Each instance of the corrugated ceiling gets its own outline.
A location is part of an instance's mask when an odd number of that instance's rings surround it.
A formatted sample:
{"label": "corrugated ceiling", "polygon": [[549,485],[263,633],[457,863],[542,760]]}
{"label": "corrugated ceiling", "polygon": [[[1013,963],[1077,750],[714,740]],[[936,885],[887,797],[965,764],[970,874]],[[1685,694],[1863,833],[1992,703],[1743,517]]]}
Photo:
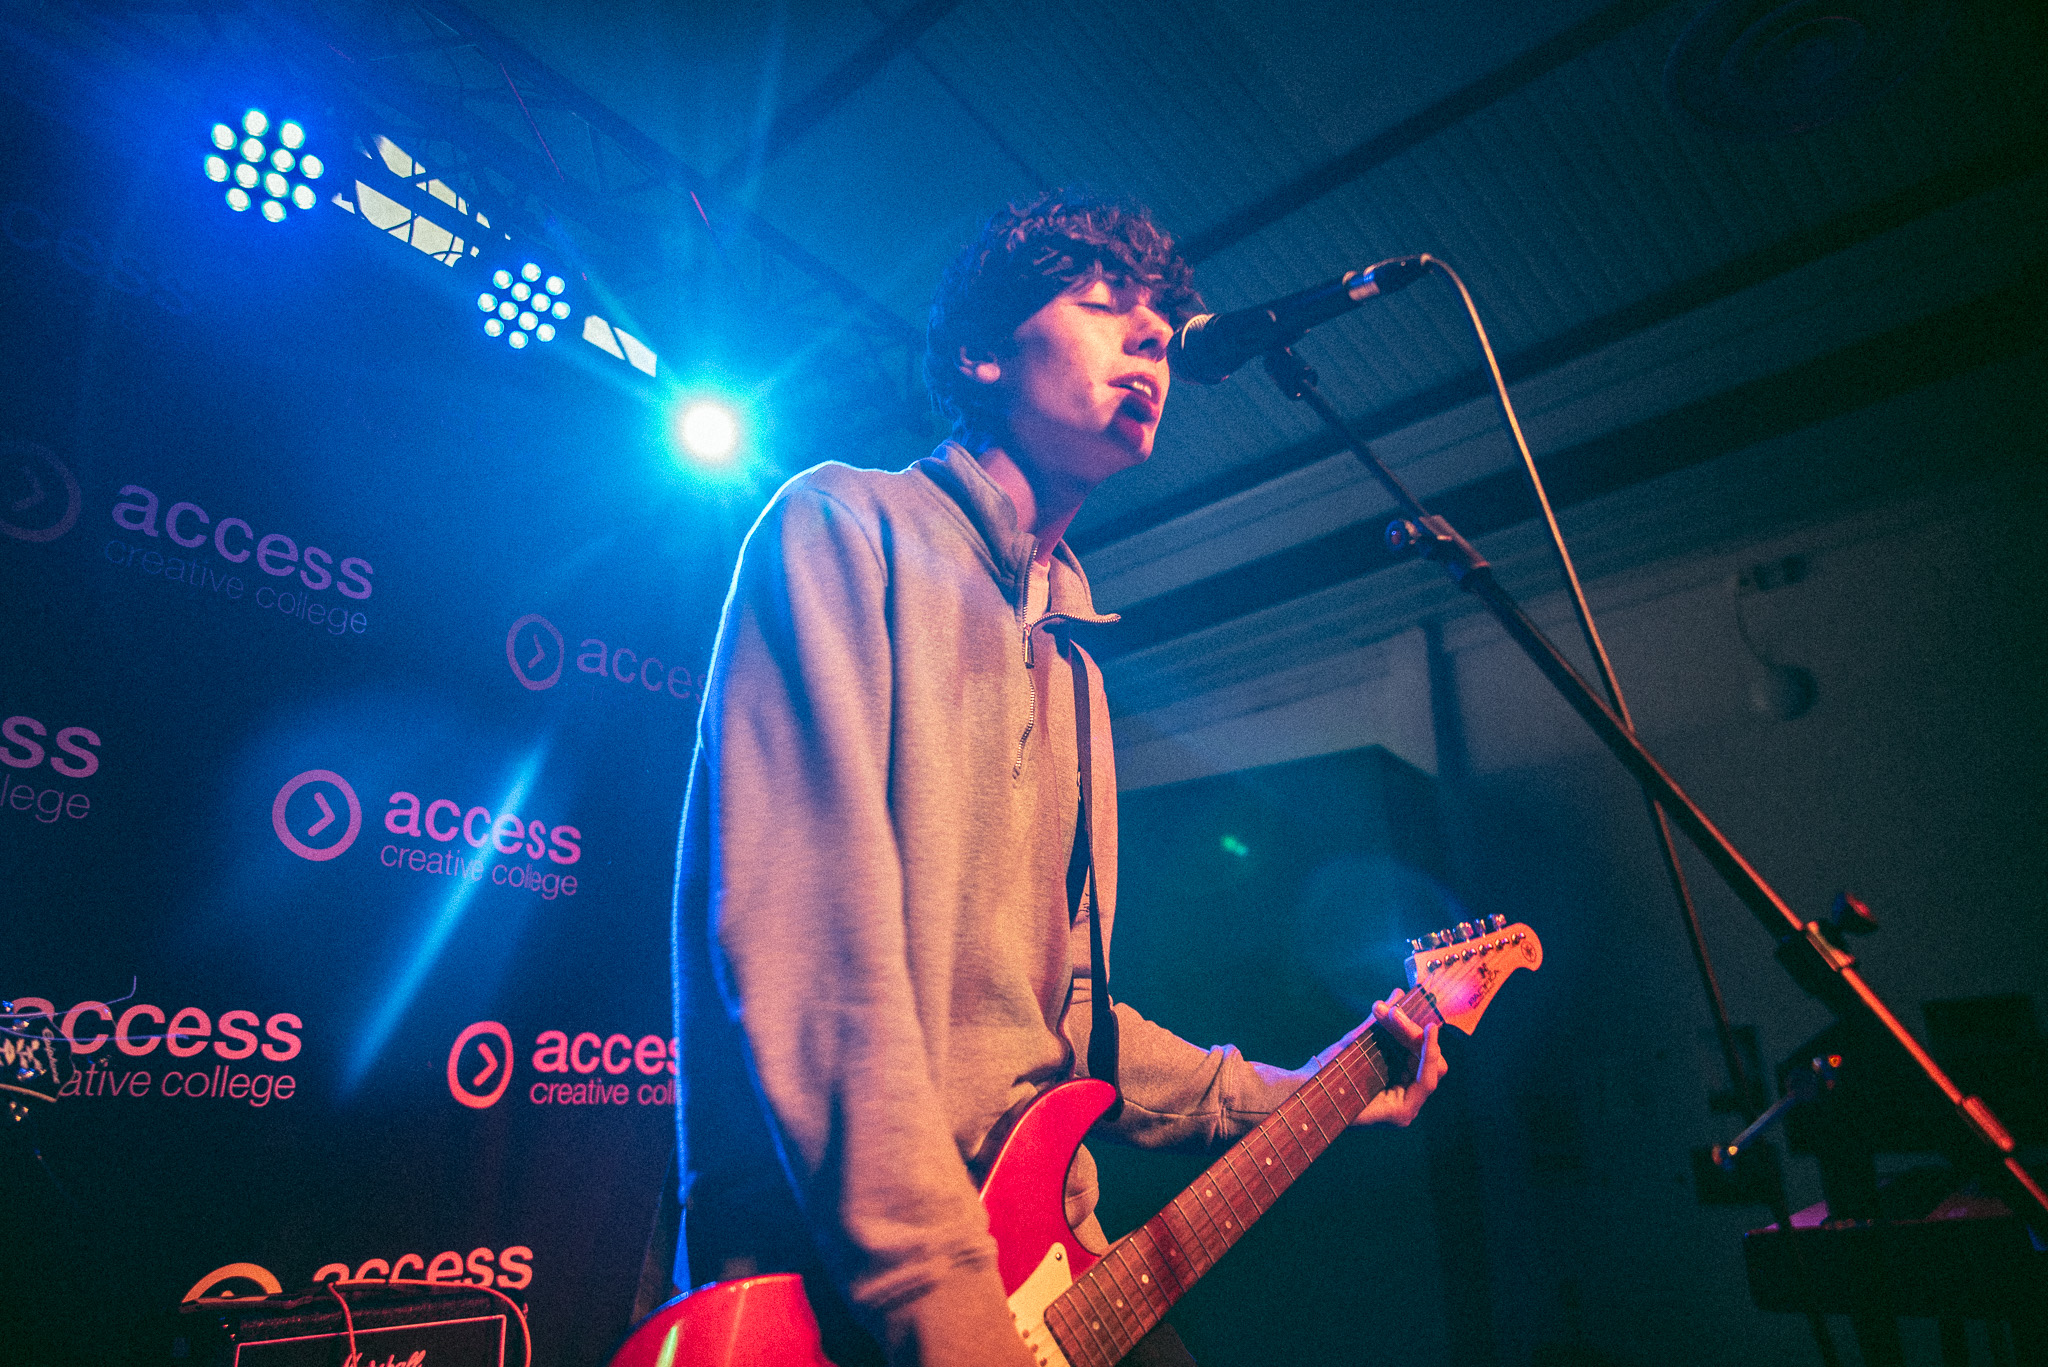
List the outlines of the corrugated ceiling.
{"label": "corrugated ceiling", "polygon": [[[1199,254],[1198,279],[1213,308],[1250,304],[1386,256],[1427,249],[1457,264],[1477,298],[1502,358],[1529,398],[1539,459],[1691,405],[1858,344],[1893,324],[1885,293],[1916,261],[1851,257],[1871,243],[1943,269],[1923,313],[2012,286],[2041,254],[2030,216],[1966,215],[1969,230],[1990,244],[1984,271],[1955,268],[1939,235],[1905,231],[2043,169],[2048,85],[2039,6],[1960,3],[1932,60],[1872,108],[1806,133],[1746,140],[1710,133],[1666,101],[1665,62],[1699,4],[1413,5],[1392,16],[1334,2],[1287,7],[1139,0],[1112,9],[1075,0],[928,0],[922,5],[800,4],[754,15],[654,7],[574,14],[522,0],[487,0],[484,18],[631,120],[914,328],[942,263],[998,202],[1049,184],[1087,184],[1141,198]],[[1228,588],[1385,506],[1342,465],[1306,410],[1283,401],[1254,366],[1220,388],[1178,385],[1154,460],[1099,489],[1072,535],[1149,640],[1171,640],[1176,624],[1158,618],[1179,589]],[[1450,288],[1432,280],[1322,328],[1302,346],[1333,400],[1430,489],[1449,492],[1495,476],[1512,456],[1477,383],[1477,350]],[[919,454],[909,447],[856,453],[859,460],[898,465]]]}

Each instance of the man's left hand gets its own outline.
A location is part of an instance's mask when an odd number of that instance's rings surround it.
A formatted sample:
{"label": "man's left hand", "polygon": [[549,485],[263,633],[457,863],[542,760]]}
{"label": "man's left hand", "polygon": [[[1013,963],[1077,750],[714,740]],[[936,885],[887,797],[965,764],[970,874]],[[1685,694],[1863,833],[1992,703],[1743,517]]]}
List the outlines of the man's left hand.
{"label": "man's left hand", "polygon": [[[1414,1062],[1413,1074],[1404,1073],[1369,1101],[1354,1120],[1353,1124],[1409,1126],[1448,1070],[1438,1046],[1438,1026],[1419,1027],[1394,1006],[1397,996],[1373,1004],[1373,1017],[1364,1028],[1383,1027]],[[1398,1065],[1393,1057],[1387,1062]]]}

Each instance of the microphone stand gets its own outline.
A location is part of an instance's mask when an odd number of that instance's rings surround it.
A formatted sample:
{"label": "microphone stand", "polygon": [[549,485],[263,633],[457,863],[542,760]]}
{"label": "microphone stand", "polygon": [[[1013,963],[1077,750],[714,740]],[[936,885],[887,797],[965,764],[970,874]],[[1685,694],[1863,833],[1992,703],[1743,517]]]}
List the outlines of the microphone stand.
{"label": "microphone stand", "polygon": [[1991,1174],[2017,1214],[2036,1231],[2048,1233],[2048,1193],[2019,1160],[2012,1135],[1980,1097],[1965,1095],[1856,970],[1856,959],[1839,946],[1818,921],[1802,919],[1722,833],[1496,579],[1487,561],[1443,517],[1433,514],[1377,457],[1317,388],[1315,372],[1284,345],[1264,354],[1265,368],[1286,396],[1307,403],[1397,502],[1404,514],[1387,528],[1389,549],[1437,561],[1460,588],[1476,597],[1598,737],[1693,844],[1777,943],[1776,957],[1798,985],[1841,1019],[1864,1014],[1892,1039],[1946,1101],[1972,1143],[1964,1150]]}

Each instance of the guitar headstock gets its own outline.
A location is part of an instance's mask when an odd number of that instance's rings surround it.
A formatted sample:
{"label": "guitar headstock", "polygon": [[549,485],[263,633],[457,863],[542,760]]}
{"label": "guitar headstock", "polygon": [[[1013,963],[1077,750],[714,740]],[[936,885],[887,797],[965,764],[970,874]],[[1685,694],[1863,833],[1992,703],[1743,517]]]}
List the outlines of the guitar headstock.
{"label": "guitar headstock", "polygon": [[1502,915],[1465,922],[1410,941],[1412,951],[1405,963],[1410,988],[1426,992],[1442,1020],[1471,1035],[1501,984],[1515,969],[1539,969],[1544,955],[1539,937],[1525,923],[1508,924]]}

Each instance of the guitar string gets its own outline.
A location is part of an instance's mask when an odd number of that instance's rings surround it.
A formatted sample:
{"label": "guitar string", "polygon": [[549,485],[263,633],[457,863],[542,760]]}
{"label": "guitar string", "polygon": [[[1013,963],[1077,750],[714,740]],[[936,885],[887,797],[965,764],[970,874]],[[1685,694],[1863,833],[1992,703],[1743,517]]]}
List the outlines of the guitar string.
{"label": "guitar string", "polygon": [[[1358,1041],[1360,1047],[1348,1048],[1331,1060],[1339,1074],[1348,1078],[1348,1065],[1361,1058],[1371,1067],[1379,1084],[1384,1087],[1385,1076],[1370,1044],[1369,1036]],[[1265,1129],[1267,1122],[1262,1122],[1260,1127],[1256,1127],[1237,1148],[1249,1149],[1253,1140],[1263,1141],[1272,1155],[1279,1158],[1289,1174],[1289,1181],[1274,1190],[1273,1200],[1306,1168],[1296,1170],[1287,1161],[1286,1153],[1273,1142],[1272,1132]],[[1324,1150],[1333,1139],[1324,1125],[1324,1118],[1317,1114],[1307,1095],[1307,1088],[1305,1084],[1285,1105],[1299,1102],[1299,1108],[1315,1126]],[[1343,1120],[1348,1124],[1347,1107],[1339,1104],[1330,1095],[1324,1075],[1332,1069],[1326,1067],[1310,1077],[1329,1104],[1332,1112],[1330,1120]],[[1235,1164],[1229,1162],[1229,1154],[1219,1164],[1228,1167],[1231,1175],[1254,1203],[1259,1215],[1270,1206],[1270,1200],[1262,1200],[1244,1179]],[[1320,1152],[1311,1153],[1309,1148],[1295,1132],[1295,1127],[1282,1112],[1276,1111],[1275,1118],[1280,1119],[1302,1156],[1312,1161]],[[1398,1004],[1406,1012],[1427,1004],[1427,996],[1419,991],[1409,992]],[[1177,1209],[1182,1198],[1192,1198],[1205,1217],[1211,1216],[1202,1197],[1191,1188],[1176,1196],[1171,1204]],[[1213,1257],[1217,1255],[1206,1247],[1208,1242],[1186,1217],[1185,1210],[1180,1210],[1183,1222],[1206,1253]],[[1235,1210],[1235,1203],[1226,1202],[1232,1206],[1232,1213],[1242,1221],[1243,1212]],[[1261,1170],[1261,1177],[1269,1187],[1273,1185]],[[1213,1229],[1213,1218],[1209,1219]]]}
{"label": "guitar string", "polygon": [[[1184,1244],[1165,1217],[1167,1208],[1176,1212],[1211,1268],[1252,1222],[1264,1214],[1295,1179],[1335,1141],[1309,1099],[1307,1082],[1203,1175],[1207,1180],[1217,1168],[1226,1168],[1253,1206],[1249,1221],[1224,1189],[1224,1203],[1234,1217],[1228,1232],[1215,1231],[1213,1213],[1192,1186],[1174,1197],[1160,1213],[1117,1244],[1071,1287],[1097,1308],[1089,1323],[1090,1337],[1108,1339],[1114,1363],[1128,1344],[1119,1349],[1117,1340],[1128,1336],[1133,1344],[1193,1284],[1172,1269],[1160,1232],[1192,1263]],[[1331,1096],[1323,1075],[1333,1069],[1355,1089],[1350,1066],[1363,1060],[1375,1080],[1375,1090],[1385,1090],[1390,1075],[1369,1032],[1330,1060],[1328,1065],[1309,1077],[1329,1105],[1340,1135],[1352,1116]],[[1253,1166],[1271,1195],[1263,1199],[1243,1178],[1232,1158],[1241,1150],[1250,1153],[1254,1139],[1266,1144],[1270,1162]],[[1415,988],[1394,1004],[1413,1021],[1420,1014],[1442,1022],[1428,994]],[[1214,1250],[1179,1205],[1183,1198],[1192,1198],[1223,1248]],[[1275,1131],[1287,1133],[1304,1161],[1297,1170],[1274,1140]],[[1308,1125],[1299,1125],[1287,1111],[1291,1106],[1307,1117],[1320,1141],[1313,1149],[1306,1139]],[[1066,1319],[1067,1292],[1046,1307],[1048,1329],[1056,1312]],[[1276,1185],[1263,1168],[1277,1157],[1288,1177]],[[1134,1292],[1127,1283],[1134,1254],[1139,1265],[1139,1290]],[[1098,1270],[1120,1297],[1112,1303],[1094,1277]],[[1144,1280],[1149,1271],[1172,1276],[1171,1293],[1164,1283]],[[1150,1321],[1134,1332],[1129,1320],[1138,1318]],[[1146,1248],[1136,1239],[1144,1234]]]}

